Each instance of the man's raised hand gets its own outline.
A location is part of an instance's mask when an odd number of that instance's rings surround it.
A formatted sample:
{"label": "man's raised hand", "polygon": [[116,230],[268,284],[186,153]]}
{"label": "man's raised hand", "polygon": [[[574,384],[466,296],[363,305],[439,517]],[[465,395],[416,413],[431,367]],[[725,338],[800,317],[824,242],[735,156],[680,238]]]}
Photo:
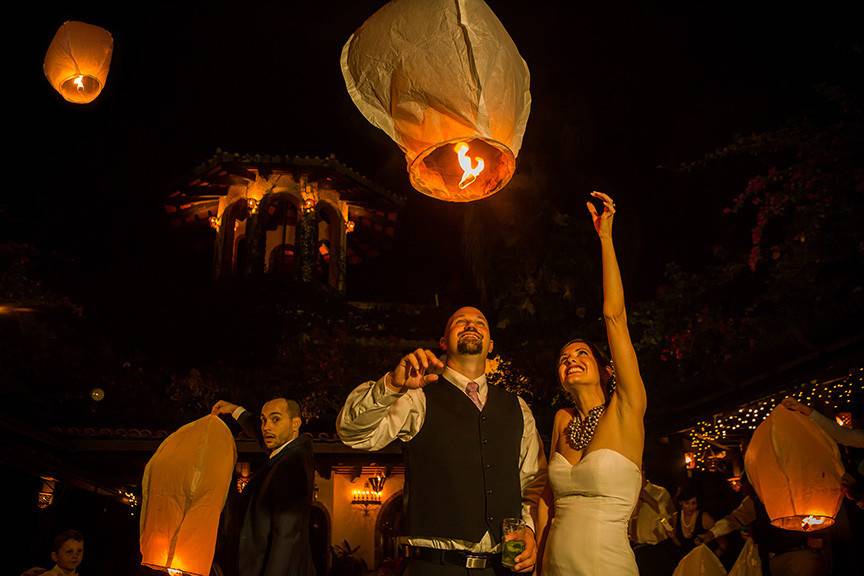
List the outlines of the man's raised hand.
{"label": "man's raised hand", "polygon": [[225,414],[229,415],[233,413],[238,407],[238,405],[228,402],[224,400],[220,400],[214,404],[211,410],[211,415],[220,415]]}
{"label": "man's raised hand", "polygon": [[444,368],[443,364],[431,350],[419,348],[402,358],[397,366],[391,371],[389,381],[390,386],[400,390],[421,388],[439,378],[437,373]]}

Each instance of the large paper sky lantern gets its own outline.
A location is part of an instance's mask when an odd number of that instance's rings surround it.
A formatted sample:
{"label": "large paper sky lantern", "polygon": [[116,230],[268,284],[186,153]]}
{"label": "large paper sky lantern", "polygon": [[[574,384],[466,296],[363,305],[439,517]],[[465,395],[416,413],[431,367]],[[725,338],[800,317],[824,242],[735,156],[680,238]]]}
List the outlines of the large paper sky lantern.
{"label": "large paper sky lantern", "polygon": [[113,39],[110,33],[101,27],[77,21],[67,21],[57,31],[47,51],[43,66],[44,73],[51,84],[67,101],[82,104],[91,102],[100,94],[107,80],[113,48]]}
{"label": "large paper sky lantern", "polygon": [[804,531],[818,530],[832,525],[842,500],[841,479],[844,472],[836,443],[807,417],[779,406],[755,429],[745,455],[745,469],[750,481],[764,505],[773,525],[789,530]]}
{"label": "large paper sky lantern", "polygon": [[236,446],[228,427],[216,416],[209,415],[182,427],[164,440],[146,466],[143,479],[140,542],[143,564],[175,575],[188,574],[207,576],[210,572],[215,549],[218,521],[228,493],[236,460]]}
{"label": "large paper sky lantern", "polygon": [[726,576],[726,571],[724,566],[712,551],[704,545],[700,545],[691,550],[679,563],[673,573],[673,576]]}
{"label": "large paper sky lantern", "polygon": [[370,17],[349,39],[342,51],[341,66],[349,94],[358,108],[371,123],[386,132],[405,153],[411,184],[420,192],[446,201],[465,202],[480,199],[495,193],[508,183],[513,174],[530,110],[529,70],[508,33],[492,11],[482,0],[393,0]]}

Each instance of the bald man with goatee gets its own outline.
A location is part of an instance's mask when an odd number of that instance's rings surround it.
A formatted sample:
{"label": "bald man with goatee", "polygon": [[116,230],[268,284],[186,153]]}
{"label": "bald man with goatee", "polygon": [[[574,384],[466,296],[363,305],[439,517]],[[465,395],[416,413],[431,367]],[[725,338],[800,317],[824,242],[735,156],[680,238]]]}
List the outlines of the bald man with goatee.
{"label": "bald man with goatee", "polygon": [[531,573],[536,561],[533,516],[546,479],[546,462],[531,410],[521,398],[486,382],[486,360],[494,345],[486,316],[475,307],[462,307],[448,319],[439,346],[446,358],[444,363],[429,349],[418,349],[406,355],[384,377],[360,385],[349,396],[337,419],[337,430],[343,443],[356,449],[379,450],[397,438],[402,442],[408,466],[405,490],[406,528],[409,560],[405,574],[411,576],[476,574],[486,576],[511,574],[511,569],[500,566],[503,518],[523,518],[527,525],[525,550],[516,559],[515,572]]}

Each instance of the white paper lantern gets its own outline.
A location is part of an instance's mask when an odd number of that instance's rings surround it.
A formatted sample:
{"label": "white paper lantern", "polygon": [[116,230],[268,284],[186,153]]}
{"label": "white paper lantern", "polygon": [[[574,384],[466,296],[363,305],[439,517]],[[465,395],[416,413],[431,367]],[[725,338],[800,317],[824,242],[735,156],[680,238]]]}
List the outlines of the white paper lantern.
{"label": "white paper lantern", "polygon": [[230,430],[217,416],[209,415],[182,427],[164,440],[146,466],[142,484],[142,499],[140,545],[144,565],[174,574],[209,575],[214,554],[219,517],[230,487],[236,459],[236,446]]}
{"label": "white paper lantern", "polygon": [[491,9],[481,0],[393,0],[370,17],[349,39],[342,51],[341,66],[349,94],[366,119],[389,135],[405,153],[411,183],[418,191],[440,199],[458,202],[473,201],[495,193],[508,183],[513,174],[530,110],[529,72],[514,43]]}
{"label": "white paper lantern", "polygon": [[732,569],[729,571],[728,576],[762,576],[763,574],[758,549],[752,538],[747,539]]}
{"label": "white paper lantern", "polygon": [[755,430],[745,455],[745,467],[748,478],[766,509],[772,524],[783,529],[802,531],[818,530],[832,525],[842,500],[841,479],[844,472],[836,443],[806,416],[778,405],[772,412]]}
{"label": "white paper lantern", "polygon": [[98,26],[76,21],[67,21],[58,30],[48,48],[43,65],[43,70],[50,83],[67,101],[81,104],[91,102],[100,94],[107,80],[113,48],[113,38],[107,30]]}
{"label": "white paper lantern", "polygon": [[713,552],[706,545],[699,545],[692,550],[681,560],[673,573],[673,576],[726,576],[726,572],[725,568]]}

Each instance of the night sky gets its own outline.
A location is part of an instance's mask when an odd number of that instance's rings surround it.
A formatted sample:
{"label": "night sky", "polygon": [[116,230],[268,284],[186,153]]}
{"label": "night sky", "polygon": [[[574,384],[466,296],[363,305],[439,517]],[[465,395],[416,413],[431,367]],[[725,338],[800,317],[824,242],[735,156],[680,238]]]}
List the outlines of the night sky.
{"label": "night sky", "polygon": [[[402,154],[384,133],[369,125],[347,96],[339,65],[339,53],[348,36],[384,2],[342,1],[324,2],[188,2],[159,5],[151,3],[28,3],[7,34],[14,81],[6,107],[7,138],[6,167],[12,183],[0,195],[0,240],[29,242],[57,256],[59,263],[48,277],[55,287],[98,311],[101,302],[119,297],[138,300],[154,293],[180,298],[189,296],[183,262],[173,259],[162,202],[188,172],[219,148],[236,153],[336,155],[341,161],[409,200],[399,222],[397,249],[383,258],[376,273],[380,277],[422,262],[444,263],[462,258],[459,237],[464,206],[431,200],[410,189]],[[843,57],[855,43],[856,19],[850,9],[823,3],[806,11],[736,2],[704,7],[690,3],[644,2],[600,8],[585,2],[488,2],[515,41],[530,70],[533,105],[513,184],[486,202],[492,211],[529,205],[544,194],[563,212],[587,219],[583,203],[592,188],[612,193],[619,207],[616,235],[629,298],[640,301],[652,297],[669,261],[697,269],[727,236],[722,209],[747,180],[737,174],[684,175],[676,168],[730,142],[735,135],[775,128],[813,103],[813,85],[860,76]],[[67,104],[49,85],[42,72],[42,58],[57,28],[69,18],[104,26],[114,35],[114,53],[106,88],[94,104]],[[361,293],[362,297],[426,303],[446,285],[472,299],[470,283],[455,269],[422,279],[401,290]]]}
{"label": "night sky", "polygon": [[[0,191],[0,268],[11,244],[31,246],[40,254],[33,274],[42,289],[66,297],[85,311],[81,318],[37,321],[28,324],[11,315],[0,318],[1,344],[0,384],[9,416],[41,432],[61,423],[173,428],[183,406],[168,395],[146,389],[146,382],[167,391],[174,378],[200,368],[204,377],[254,374],[255,356],[233,362],[230,337],[215,353],[193,340],[212,325],[192,326],[196,313],[217,324],[218,313],[207,260],[188,262],[164,211],[165,200],[190,173],[218,149],[238,153],[323,156],[332,155],[382,186],[405,196],[393,249],[365,268],[366,277],[348,276],[348,299],[428,304],[442,294],[442,308],[477,302],[477,292],[463,258],[463,223],[467,210],[528,221],[535,206],[583,221],[586,251],[571,254],[576,270],[581,259],[600,260],[584,203],[592,189],[611,193],[617,204],[615,238],[630,312],[655,306],[670,262],[697,273],[714,263],[719,245],[747,260],[752,222],[746,212],[733,221],[722,212],[765,165],[683,172],[680,168],[746,134],[775,130],[820,106],[819,85],[844,86],[862,94],[862,21],[851,1],[808,2],[799,11],[789,2],[578,2],[571,0],[486,0],[510,34],[531,72],[532,107],[513,182],[493,197],[471,206],[439,202],[411,189],[402,152],[385,134],[368,123],[349,98],[339,65],[340,50],[352,32],[385,3],[381,0],[280,0],[144,2],[31,1],[4,6],[4,185]],[[791,339],[780,322],[802,310],[779,315],[775,356],[742,344],[742,362],[726,373],[723,358],[700,367],[705,377],[650,380],[648,430],[679,431],[695,419],[757,397],[759,383],[780,390],[798,360],[806,370],[822,362],[825,343],[851,335],[832,376],[860,366],[862,312],[823,302],[812,310],[842,310],[846,316],[817,318],[820,332],[808,348]],[[89,105],[68,104],[50,85],[41,70],[45,53],[57,29],[69,19],[106,27],[114,37],[114,52],[107,84],[99,98]],[[854,268],[831,262],[826,300],[861,302],[861,285]],[[36,470],[45,460],[29,447],[36,437],[4,431],[2,463],[19,470],[18,453]],[[278,339],[252,320],[230,336],[276,349]],[[138,522],[132,517],[124,549],[114,533],[104,540],[130,560]],[[598,304],[600,273],[584,280],[586,299]],[[550,429],[552,402],[535,407],[542,434]],[[864,246],[859,228],[849,249],[860,264]],[[3,484],[0,488],[20,510],[28,502]],[[3,482],[36,481],[27,474],[3,472]],[[95,385],[105,387],[105,401],[92,403],[88,393]],[[93,531],[121,523],[95,514]],[[539,363],[555,351],[552,344],[536,351]],[[582,319],[583,326],[600,315],[599,304]],[[668,462],[680,462],[680,454],[666,444]],[[645,461],[657,467],[667,461],[649,453]],[[498,273],[501,293],[513,279]],[[762,344],[774,345],[771,325]],[[113,461],[94,452],[106,469]],[[18,516],[36,522],[27,509]],[[13,554],[28,549],[13,542]],[[247,311],[235,306],[235,320]],[[532,247],[541,257],[547,246]]]}

